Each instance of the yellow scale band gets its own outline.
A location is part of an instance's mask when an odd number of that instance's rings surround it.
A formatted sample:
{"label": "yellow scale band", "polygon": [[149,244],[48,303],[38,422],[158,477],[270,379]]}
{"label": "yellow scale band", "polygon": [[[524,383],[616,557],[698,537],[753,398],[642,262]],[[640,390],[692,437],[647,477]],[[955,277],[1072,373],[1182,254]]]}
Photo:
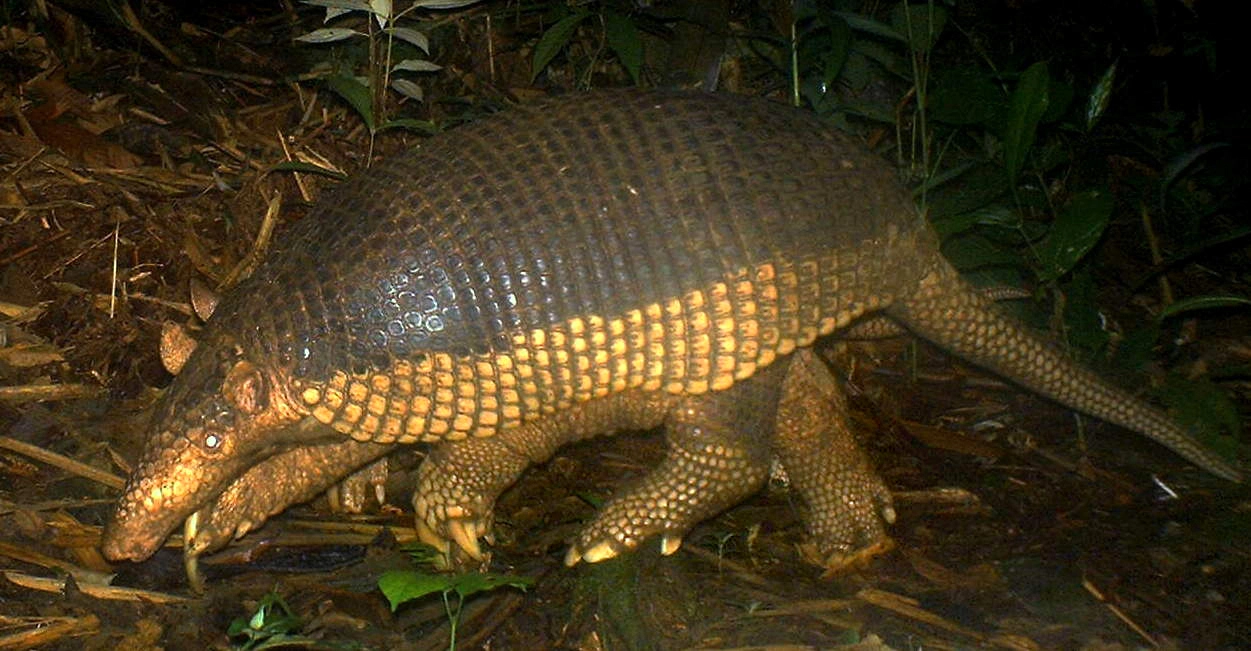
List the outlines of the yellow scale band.
{"label": "yellow scale band", "polygon": [[699,394],[722,390],[817,337],[843,327],[868,310],[887,302],[882,296],[859,305],[841,300],[839,288],[856,288],[854,271],[838,270],[832,257],[789,265],[764,264],[706,288],[609,318],[591,314],[513,337],[513,350],[460,358],[441,352],[426,355],[419,360],[398,360],[388,369],[361,374],[337,372],[323,385],[305,385],[300,395],[314,418],[357,440],[384,443],[432,442],[490,435],[543,414],[564,410],[575,404],[633,388],[682,394]]}

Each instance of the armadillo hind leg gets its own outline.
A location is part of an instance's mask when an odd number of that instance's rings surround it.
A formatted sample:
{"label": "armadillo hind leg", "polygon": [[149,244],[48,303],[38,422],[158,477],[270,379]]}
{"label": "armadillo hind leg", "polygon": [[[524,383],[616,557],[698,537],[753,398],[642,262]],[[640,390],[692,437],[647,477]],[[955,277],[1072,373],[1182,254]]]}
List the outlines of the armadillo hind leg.
{"label": "armadillo hind leg", "polygon": [[864,565],[873,557],[893,548],[893,541],[887,536],[885,525],[894,522],[895,516],[890,493],[849,428],[846,399],[836,379],[809,348],[795,353],[782,390],[773,445],[793,488],[803,500],[810,541],[800,547],[807,560],[832,572]]}
{"label": "armadillo hind leg", "polygon": [[[216,549],[260,526],[270,517],[292,505],[310,500],[324,491],[354,492],[359,489],[363,494],[367,486],[377,486],[386,474],[385,459],[381,459],[393,446],[348,440],[339,442],[295,448],[270,458],[252,468],[225,489],[213,503],[201,511],[193,538],[186,542],[186,554],[191,557]],[[360,483],[336,489],[336,483],[348,473]]]}
{"label": "armadillo hind leg", "polygon": [[964,282],[949,264],[941,261],[919,284],[915,293],[900,300],[888,309],[888,313],[902,321],[916,333],[963,357],[1076,410],[1139,432],[1173,450],[1185,458],[1216,475],[1234,481],[1240,481],[1240,473],[1220,457],[1201,446],[1164,413],[1076,364],[1055,346],[995,311],[987,299]]}
{"label": "armadillo hind leg", "polygon": [[738,503],[759,489],[768,475],[770,454],[767,434],[774,426],[785,363],[779,363],[727,390],[677,399],[665,420],[668,449],[665,459],[645,477],[620,492],[600,509],[595,519],[585,526],[564,559],[567,565],[604,560],[637,548],[646,539],[660,535],[661,554],[670,555],[679,549],[683,537],[695,524]]}
{"label": "armadillo hind leg", "polygon": [[441,551],[449,566],[466,567],[486,560],[478,541],[493,542],[494,506],[500,494],[515,482],[530,465],[545,462],[561,446],[589,437],[621,430],[646,430],[660,425],[675,399],[660,393],[625,392],[579,405],[536,421],[503,431],[491,437],[444,442],[434,446],[418,470],[416,486],[412,500],[420,540]]}

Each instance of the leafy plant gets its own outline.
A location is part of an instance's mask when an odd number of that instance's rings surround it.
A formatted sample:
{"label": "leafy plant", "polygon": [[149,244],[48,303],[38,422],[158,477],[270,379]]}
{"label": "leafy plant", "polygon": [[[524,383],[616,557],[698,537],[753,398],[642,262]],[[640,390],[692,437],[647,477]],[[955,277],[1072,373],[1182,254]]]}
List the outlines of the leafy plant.
{"label": "leafy plant", "polygon": [[[298,37],[297,41],[313,44],[328,44],[360,38],[367,42],[368,58],[363,75],[337,72],[326,77],[327,86],[346,101],[361,116],[372,136],[382,129],[399,127],[429,132],[436,130],[430,122],[408,119],[388,119],[385,96],[388,88],[404,97],[417,101],[423,101],[425,91],[407,75],[436,72],[442,67],[417,54],[428,56],[430,47],[428,38],[424,32],[406,24],[415,21],[411,15],[418,10],[457,9],[473,4],[480,0],[415,0],[405,9],[396,13],[391,0],[300,0],[305,4],[326,7],[324,22],[328,24],[354,13],[365,13],[364,31],[349,27],[324,27]],[[414,51],[414,55],[399,59],[402,48]]]}
{"label": "leafy plant", "polygon": [[[422,598],[435,593],[440,595],[448,618],[450,629],[450,649],[455,649],[457,632],[463,605],[466,599],[478,593],[508,587],[524,590],[533,585],[533,578],[489,573],[438,574],[414,570],[397,570],[384,573],[378,580],[378,586],[390,603],[393,612],[406,602]],[[431,557],[429,547],[424,545],[414,545],[405,547],[418,563],[428,563]]]}
{"label": "leafy plant", "polygon": [[[796,103],[805,103],[843,128],[874,134],[893,128],[899,165],[919,181],[916,196],[941,238],[944,253],[964,274],[985,285],[1035,285],[1039,302],[1012,307],[1020,317],[1059,332],[1077,355],[1095,363],[1109,361],[1109,351],[1121,369],[1136,372],[1145,367],[1175,313],[1216,307],[1245,309],[1249,299],[1227,293],[1174,300],[1164,272],[1195,255],[1251,236],[1251,227],[1204,234],[1204,195],[1184,192],[1196,184],[1177,181],[1200,173],[1204,161],[1221,153],[1225,144],[1187,145],[1175,121],[1142,133],[1135,146],[1144,151],[1158,151],[1159,174],[1138,195],[1121,187],[1114,192],[1105,175],[1085,173],[1088,167],[1105,164],[1095,147],[1107,147],[1107,133],[1124,133],[1123,126],[1110,127],[1106,116],[1121,86],[1118,61],[1111,61],[1088,81],[1089,90],[1079,102],[1076,86],[1043,61],[1005,68],[974,42],[973,50],[981,62],[937,63],[933,52],[947,39],[963,37],[949,28],[944,1],[898,2],[871,16],[843,10],[859,5],[831,0],[796,3],[790,39],[754,38],[759,53],[790,78]],[[1130,287],[1137,290],[1148,278],[1161,282],[1159,317],[1118,340],[1099,304],[1097,247],[1121,215],[1130,215],[1136,199],[1139,226],[1149,244],[1149,273]],[[1201,430],[1235,432],[1226,407],[1216,408],[1222,393],[1212,384],[1200,396],[1186,395],[1172,382],[1158,396]],[[1173,241],[1196,242],[1168,258],[1159,248],[1157,230],[1171,229]],[[1185,417],[1184,402],[1208,405]],[[1165,155],[1161,143],[1179,153]],[[1135,223],[1121,218],[1122,229]],[[1152,223],[1151,213],[1166,216]],[[884,87],[896,92],[873,92]]]}
{"label": "leafy plant", "polygon": [[295,615],[280,594],[275,589],[262,598],[255,611],[250,617],[233,619],[227,630],[228,638],[243,638],[242,642],[232,647],[241,651],[261,651],[266,649],[298,647],[308,649],[356,649],[361,647],[354,643],[333,643],[297,634],[304,626],[301,619]]}
{"label": "leafy plant", "polygon": [[558,54],[568,49],[580,27],[589,22],[596,23],[600,30],[601,36],[599,45],[589,57],[584,67],[585,73],[583,86],[589,86],[589,75],[602,52],[606,48],[611,51],[636,85],[640,83],[643,60],[643,40],[634,16],[615,9],[607,3],[591,2],[573,10],[561,4],[555,9],[556,21],[544,31],[535,47],[531,72],[531,79],[536,79]]}

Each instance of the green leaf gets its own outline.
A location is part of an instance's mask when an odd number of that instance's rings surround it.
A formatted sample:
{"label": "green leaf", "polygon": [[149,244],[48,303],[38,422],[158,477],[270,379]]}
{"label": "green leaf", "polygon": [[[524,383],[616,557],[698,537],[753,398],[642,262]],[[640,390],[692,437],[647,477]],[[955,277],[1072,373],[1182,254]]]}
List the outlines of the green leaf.
{"label": "green leaf", "polygon": [[1084,117],[1084,125],[1087,132],[1091,131],[1108,108],[1115,81],[1118,62],[1114,62],[1108,67],[1092,89],[1088,98],[1086,110]]}
{"label": "green leaf", "polygon": [[1059,213],[1039,252],[1041,267],[1039,274],[1042,281],[1050,282],[1069,272],[1101,238],[1109,221],[1114,205],[1112,194],[1105,190],[1093,190],[1074,195]]}
{"label": "green leaf", "polygon": [[394,613],[401,604],[435,593],[440,593],[455,588],[456,577],[403,570],[395,570],[386,572],[379,578],[378,583],[379,588],[387,598]]}
{"label": "green leaf", "polygon": [[524,591],[534,584],[534,580],[529,577],[488,573],[469,573],[460,575],[455,578],[453,589],[463,598],[467,598],[475,593],[493,590],[502,587],[513,587]]}
{"label": "green leaf", "polygon": [[438,593],[456,592],[462,600],[480,592],[488,591],[503,587],[513,587],[524,591],[534,583],[533,579],[529,577],[488,573],[467,573],[456,575],[433,574],[415,571],[403,571],[397,570],[384,573],[378,580],[378,586],[390,603],[393,612],[403,603]]}
{"label": "green leaf", "polygon": [[1190,311],[1235,307],[1244,307],[1251,306],[1251,300],[1244,297],[1231,295],[1209,295],[1189,298],[1178,301],[1164,308],[1158,316],[1160,320]]}
{"label": "green leaf", "polygon": [[396,78],[391,80],[390,87],[398,93],[416,101],[424,101],[424,92],[418,84],[408,79]]}
{"label": "green leaf", "polygon": [[858,14],[847,12],[834,12],[834,14],[846,21],[852,29],[872,35],[906,43],[907,41],[903,34],[887,25]]}
{"label": "green leaf", "polygon": [[898,32],[905,35],[910,46],[914,52],[921,53],[928,52],[939,38],[947,20],[946,9],[933,3],[909,4],[905,1],[898,4],[891,12],[891,26]]}
{"label": "green leaf", "polygon": [[1049,76],[1046,63],[1040,62],[1029,67],[1021,76],[1016,87],[1010,97],[1008,110],[1002,134],[1005,150],[1005,165],[1008,171],[1010,181],[1014,186],[1035,139],[1037,126],[1048,106],[1048,96]]}
{"label": "green leaf", "polygon": [[979,235],[966,233],[952,237],[942,244],[943,255],[962,271],[990,266],[1008,266],[1013,267],[1020,266],[1021,260],[1019,255],[1009,250],[1003,248],[986,238]]}
{"label": "green leaf", "polygon": [[840,76],[848,58],[853,40],[851,27],[845,19],[833,12],[821,11],[817,16],[827,29],[828,37],[824,47],[820,48],[822,60],[822,83],[827,86]]}
{"label": "green leaf", "polygon": [[432,72],[441,70],[442,66],[428,60],[414,59],[406,59],[399,62],[393,66],[392,71]]}
{"label": "green leaf", "polygon": [[326,78],[326,82],[329,88],[345,100],[360,116],[371,133],[376,132],[375,117],[372,106],[372,97],[369,87],[352,77],[341,75],[336,75]]}
{"label": "green leaf", "polygon": [[322,167],[314,164],[297,161],[288,161],[276,164],[270,167],[269,171],[290,171],[317,174],[341,180],[347,179],[348,175],[342,172]]}
{"label": "green leaf", "polygon": [[[1047,92],[1047,107],[1039,121],[1044,124],[1058,121],[1064,117],[1076,94],[1074,87],[1070,84],[1058,79],[1052,78],[1049,82]],[[1071,153],[1065,158],[1065,162],[1069,162],[1071,158]]]}
{"label": "green leaf", "polygon": [[1137,372],[1142,371],[1151,360],[1154,347],[1156,342],[1160,337],[1161,329],[1158,321],[1151,321],[1144,326],[1127,332],[1115,348],[1115,353],[1112,360],[1114,367],[1126,371]]}
{"label": "green leaf", "polygon": [[976,226],[1015,227],[1020,223],[1020,219],[1016,212],[1005,206],[991,206],[931,221],[941,240],[969,230]]}
{"label": "green leaf", "polygon": [[1003,92],[987,75],[972,67],[961,67],[940,70],[932,84],[928,107],[931,117],[947,124],[958,125],[986,124],[1003,111],[1006,104],[1006,98]]}
{"label": "green leaf", "polygon": [[568,45],[577,28],[592,13],[582,10],[567,16],[556,23],[543,34],[535,49],[532,67],[532,82],[538,75],[558,53]]}
{"label": "green leaf", "polygon": [[370,12],[371,8],[370,3],[365,0],[300,0],[304,4],[348,11],[361,11]]}
{"label": "green leaf", "polygon": [[482,0],[416,0],[412,6],[428,9],[451,9],[465,7],[474,4]]}
{"label": "green leaf", "polygon": [[[1241,436],[1242,422],[1236,405],[1225,391],[1210,381],[1170,374],[1160,392],[1160,397],[1175,415],[1180,424],[1198,433],[1200,441],[1228,457]],[[1230,433],[1232,437],[1220,437],[1222,431]]]}
{"label": "green leaf", "polygon": [[379,126],[378,131],[381,132],[388,129],[401,128],[420,133],[431,135],[441,132],[438,125],[431,121],[408,118],[401,118],[390,120]]}
{"label": "green leaf", "polygon": [[604,14],[606,40],[609,47],[616,55],[618,59],[630,75],[634,84],[639,85],[641,76],[641,68],[643,60],[643,43],[639,32],[633,20],[623,14],[609,11]]}
{"label": "green leaf", "polygon": [[1064,320],[1067,331],[1067,340],[1072,347],[1086,354],[1087,359],[1102,357],[1102,353],[1106,350],[1110,337],[1104,326],[1104,321],[1099,307],[1095,282],[1087,266],[1073,272],[1071,280],[1064,285]]}
{"label": "green leaf", "polygon": [[409,43],[419,48],[428,55],[429,53],[429,44],[428,39],[425,34],[414,29],[401,27],[392,27],[383,31],[385,32],[394,36],[394,37]]}
{"label": "green leaf", "polygon": [[934,219],[964,213],[989,205],[998,198],[1007,194],[1009,190],[1008,180],[1004,169],[998,165],[986,163],[973,166],[957,178],[942,186],[930,188],[928,196],[930,213]]}
{"label": "green leaf", "polygon": [[384,29],[391,20],[393,16],[393,8],[391,0],[369,0],[370,11],[374,16],[378,24],[380,29]]}
{"label": "green leaf", "polygon": [[307,43],[320,44],[335,42],[348,39],[353,36],[366,36],[362,33],[348,28],[321,28],[295,38],[294,40]]}
{"label": "green leaf", "polygon": [[1170,187],[1192,166],[1201,158],[1212,152],[1232,145],[1227,142],[1214,142],[1197,146],[1186,151],[1170,160],[1164,169],[1164,177],[1160,184],[1160,206],[1163,211],[1166,206],[1166,201]]}

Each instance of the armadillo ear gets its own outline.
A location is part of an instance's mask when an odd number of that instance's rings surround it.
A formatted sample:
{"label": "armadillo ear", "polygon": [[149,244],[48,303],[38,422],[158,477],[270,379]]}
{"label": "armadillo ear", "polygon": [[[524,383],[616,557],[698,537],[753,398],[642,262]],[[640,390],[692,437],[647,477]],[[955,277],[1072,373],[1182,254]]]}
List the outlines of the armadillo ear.
{"label": "armadillo ear", "polygon": [[222,393],[233,405],[245,414],[256,414],[267,407],[268,398],[266,385],[264,377],[260,370],[251,363],[245,360],[237,361],[227,374],[222,387]]}
{"label": "armadillo ear", "polygon": [[220,295],[202,281],[196,278],[192,278],[189,285],[190,300],[194,312],[204,321],[208,321],[215,310],[220,300]]}
{"label": "armadillo ear", "polygon": [[167,320],[162,326],[159,347],[160,358],[163,365],[170,374],[177,375],[181,370],[198,343],[188,332],[185,326]]}

